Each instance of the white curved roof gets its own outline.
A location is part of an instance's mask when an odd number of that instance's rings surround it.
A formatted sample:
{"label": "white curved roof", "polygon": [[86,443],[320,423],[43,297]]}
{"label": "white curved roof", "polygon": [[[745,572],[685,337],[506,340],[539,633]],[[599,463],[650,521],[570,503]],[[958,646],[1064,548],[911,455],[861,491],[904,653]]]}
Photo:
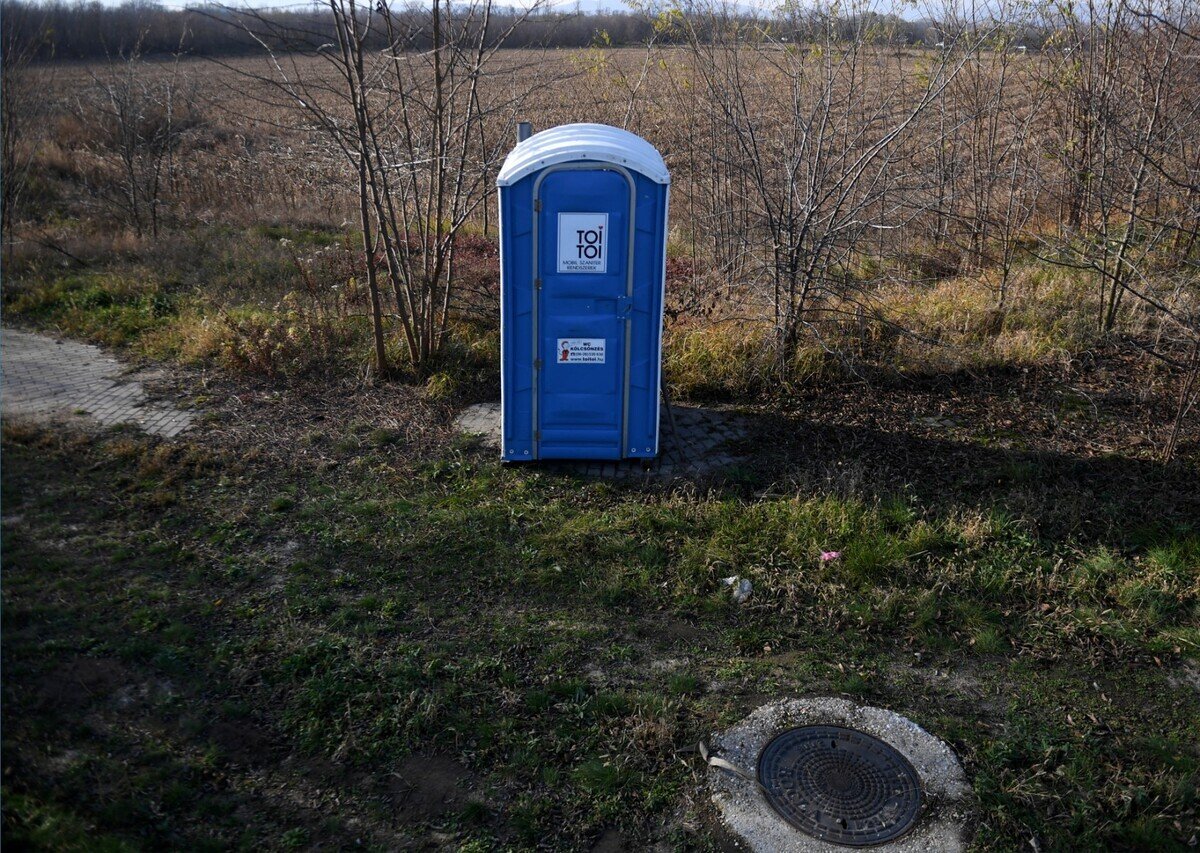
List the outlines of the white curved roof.
{"label": "white curved roof", "polygon": [[533,172],[558,163],[580,160],[594,160],[616,164],[641,174],[660,184],[669,184],[669,174],[662,156],[650,143],[635,134],[618,128],[600,124],[576,123],[550,128],[533,135],[513,148],[504,162],[497,179],[497,186],[510,186]]}

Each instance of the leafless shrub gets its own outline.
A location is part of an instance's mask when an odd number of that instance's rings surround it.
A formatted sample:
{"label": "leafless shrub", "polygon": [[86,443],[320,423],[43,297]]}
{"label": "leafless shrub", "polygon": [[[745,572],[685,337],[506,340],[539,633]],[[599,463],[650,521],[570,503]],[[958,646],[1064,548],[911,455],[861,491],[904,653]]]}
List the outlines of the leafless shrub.
{"label": "leafless shrub", "polygon": [[1136,344],[1178,371],[1182,377],[1175,423],[1164,451],[1165,459],[1173,456],[1182,426],[1196,402],[1196,352],[1200,342],[1200,266],[1195,251],[1200,225],[1200,22],[1194,4],[1122,0],[1108,4],[1089,4],[1084,12],[1061,9],[1059,45],[1047,67],[1047,81],[1060,95],[1069,120],[1061,124],[1063,224],[1057,233],[1040,234],[1042,259],[1094,273],[1098,292],[1097,331],[1105,336],[1113,333],[1126,306],[1153,319],[1153,339]]}
{"label": "leafless shrub", "polygon": [[28,34],[5,32],[0,50],[0,145],[2,177],[0,181],[2,214],[6,261],[11,261],[17,210],[27,188],[34,152],[28,126],[34,119],[39,90],[29,75],[29,65],[42,46],[44,29],[40,28]]}
{"label": "leafless shrub", "polygon": [[92,74],[92,89],[77,100],[74,111],[79,123],[90,129],[81,146],[91,158],[91,189],[95,198],[119,214],[140,237],[147,229],[156,239],[163,220],[166,190],[177,171],[174,156],[182,135],[192,122],[190,106],[179,90],[178,55],[163,75],[147,66],[138,43],[126,53],[109,59],[103,70]]}
{"label": "leafless shrub", "polygon": [[[371,299],[377,370],[387,373],[384,313],[399,326],[411,365],[421,372],[437,360],[448,331],[453,296],[458,236],[486,200],[493,167],[509,148],[509,134],[487,132],[486,125],[498,119],[510,124],[531,83],[508,76],[515,88],[507,93],[480,90],[494,56],[521,18],[499,34],[491,32],[491,0],[459,5],[433,0],[428,18],[383,3],[362,7],[352,0],[330,0],[328,7],[337,36],[336,43],[312,44],[304,33],[282,32],[266,16],[246,12],[242,22],[272,56],[273,74],[256,77],[308,118],[311,128],[329,138],[355,170],[367,281]],[[326,63],[333,77],[312,74],[297,58],[305,50]],[[272,44],[284,44],[294,51],[287,56],[276,56]]]}
{"label": "leafless shrub", "polygon": [[757,295],[765,295],[781,374],[786,374],[805,334],[818,314],[853,319],[861,315],[869,294],[854,273],[865,244],[880,232],[903,228],[923,211],[914,201],[929,189],[930,176],[915,166],[912,155],[921,130],[936,117],[935,107],[965,63],[959,53],[938,53],[913,76],[890,53],[877,49],[865,28],[867,6],[822,6],[789,15],[786,24],[791,40],[780,39],[770,22],[736,14],[727,6],[711,5],[699,15],[671,19],[669,26],[683,29],[690,47],[690,81],[701,94],[688,107],[699,111],[713,137],[700,155],[717,185],[709,215],[714,255],[732,277],[747,279],[751,311]]}

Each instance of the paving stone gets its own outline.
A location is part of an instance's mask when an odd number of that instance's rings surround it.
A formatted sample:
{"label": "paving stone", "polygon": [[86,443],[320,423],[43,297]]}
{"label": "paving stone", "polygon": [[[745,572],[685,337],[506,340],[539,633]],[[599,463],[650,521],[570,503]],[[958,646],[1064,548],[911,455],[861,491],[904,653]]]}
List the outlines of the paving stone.
{"label": "paving stone", "polygon": [[[629,459],[613,462],[547,460],[529,463],[550,471],[559,471],[585,477],[620,480],[651,479],[692,479],[719,474],[724,470],[745,461],[747,456],[736,452],[727,444],[747,437],[748,431],[745,421],[734,413],[691,406],[663,406],[659,457],[646,469],[641,459]],[[501,434],[500,427],[501,406],[499,402],[488,402],[472,406],[462,412],[456,422],[462,433],[480,436],[486,446],[499,450]]]}
{"label": "paving stone", "polygon": [[87,416],[106,426],[128,423],[138,424],[150,434],[173,438],[192,425],[192,414],[161,403],[150,402],[140,382],[123,377],[123,365],[93,346],[5,328],[0,333],[0,400],[4,418],[28,417],[40,420],[53,420],[86,412]]}

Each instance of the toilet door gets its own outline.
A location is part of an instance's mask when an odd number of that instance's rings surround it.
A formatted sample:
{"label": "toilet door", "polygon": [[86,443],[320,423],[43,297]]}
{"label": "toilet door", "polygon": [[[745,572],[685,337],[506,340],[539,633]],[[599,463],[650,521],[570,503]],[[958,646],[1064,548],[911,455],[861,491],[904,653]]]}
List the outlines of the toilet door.
{"label": "toilet door", "polygon": [[588,164],[553,167],[544,173],[535,188],[535,231],[537,319],[535,366],[535,454],[540,458],[622,459],[628,386],[628,341],[631,286],[629,256],[634,214],[632,178],[614,167]]}

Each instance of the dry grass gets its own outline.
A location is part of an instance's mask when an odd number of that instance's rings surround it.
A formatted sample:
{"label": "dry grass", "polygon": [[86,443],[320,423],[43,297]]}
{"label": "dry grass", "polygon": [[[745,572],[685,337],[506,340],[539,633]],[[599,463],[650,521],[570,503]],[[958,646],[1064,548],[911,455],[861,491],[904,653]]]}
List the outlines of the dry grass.
{"label": "dry grass", "polygon": [[[1095,275],[1047,265],[1023,251],[1014,259],[1004,311],[997,309],[1000,268],[974,259],[969,241],[931,239],[929,216],[918,216],[852,255],[846,269],[823,270],[846,297],[817,299],[799,347],[782,363],[775,352],[770,292],[753,265],[765,238],[751,227],[731,233],[718,208],[739,191],[729,172],[713,172],[712,163],[728,140],[697,103],[697,68],[685,48],[503,51],[481,95],[488,105],[504,101],[514,80],[531,89],[526,100],[491,116],[487,136],[510,132],[505,122],[514,112],[539,128],[572,121],[597,121],[626,126],[659,146],[673,172],[671,257],[704,272],[673,276],[670,289],[679,312],[667,337],[667,371],[679,394],[738,398],[864,370],[923,373],[1062,360],[1095,343],[1099,285]],[[272,74],[266,59],[240,58],[225,64],[186,60],[178,67],[180,93],[189,101],[189,123],[171,160],[165,195],[173,229],[154,243],[106,214],[91,191],[108,174],[79,104],[94,96],[94,78],[108,72],[103,64],[42,67],[35,82],[46,94],[35,123],[37,204],[27,208],[6,284],[10,309],[20,312],[39,296],[15,296],[15,290],[51,288],[69,256],[123,278],[148,277],[179,298],[171,322],[146,327],[145,352],[281,374],[272,362],[297,363],[287,350],[327,353],[341,348],[321,342],[351,334],[345,317],[366,312],[363,301],[338,307],[309,299],[313,284],[296,261],[331,243],[347,259],[356,252],[354,182],[343,156],[267,83],[253,78]],[[495,351],[472,342],[495,333],[494,199],[483,199],[470,229],[480,263],[461,272],[468,333],[459,348],[470,365],[495,364]],[[781,57],[762,49],[743,53],[744,72],[764,111],[786,107],[775,91]],[[1007,61],[1015,107],[1001,133],[1010,133],[1028,113],[1031,84],[1049,72],[1048,59],[1031,57]],[[868,54],[866,67],[881,83],[913,79],[929,67],[930,55],[913,50]],[[1169,252],[1148,285],[1186,316],[1199,296],[1195,285],[1180,286]],[[983,94],[1001,59],[986,53],[954,91],[958,110]],[[362,272],[349,260],[316,271],[319,288],[361,289]],[[918,174],[936,174],[939,148],[922,135],[913,139],[904,164]],[[948,138],[962,180],[977,180],[985,165],[960,135]],[[1154,336],[1161,330],[1151,313],[1125,306],[1119,330],[1137,336]],[[1030,234],[1050,233],[1059,222],[1047,197],[1029,219]],[[327,73],[317,59],[288,59],[288,73],[319,81]],[[1044,161],[1039,187],[1054,187],[1059,163]],[[174,72],[168,64],[147,63],[140,73],[153,80]],[[82,318],[58,326],[87,333]],[[346,365],[366,351],[354,340]],[[975,202],[963,202],[958,215],[970,219]],[[316,333],[312,346],[296,338]],[[978,198],[964,189],[955,198]]]}

